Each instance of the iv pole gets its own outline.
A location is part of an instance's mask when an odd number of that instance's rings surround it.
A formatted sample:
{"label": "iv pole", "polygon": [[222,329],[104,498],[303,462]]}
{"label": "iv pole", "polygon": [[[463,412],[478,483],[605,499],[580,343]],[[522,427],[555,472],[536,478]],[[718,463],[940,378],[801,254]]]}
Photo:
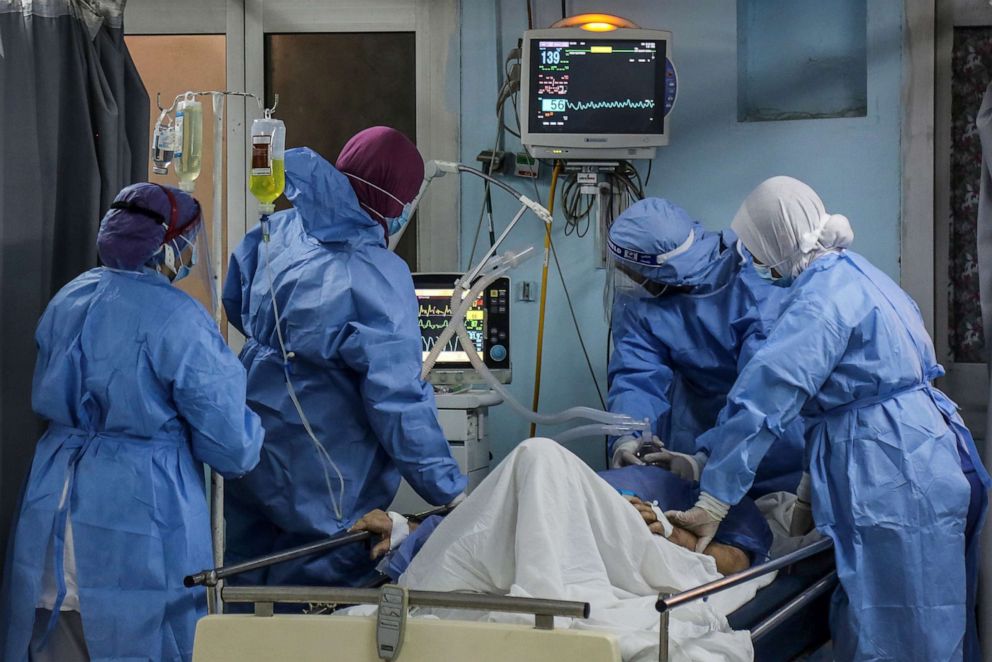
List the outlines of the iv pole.
{"label": "iv pole", "polygon": [[[214,121],[212,216],[213,237],[210,253],[210,263],[213,267],[212,299],[214,308],[211,312],[219,329],[223,330],[222,282],[224,246],[223,241],[223,164],[224,108],[228,95],[255,99],[260,110],[264,109],[263,100],[250,92],[224,91],[202,91],[192,92],[193,96],[211,96]],[[209,475],[209,503],[212,547],[214,567],[223,567],[225,552],[224,503],[224,478],[217,472],[211,469]],[[223,613],[222,591],[223,581],[207,589],[208,610],[210,614]],[[160,101],[160,93],[156,93],[156,104],[162,115],[174,109],[178,101],[189,93],[178,94],[168,108],[163,108]],[[273,110],[278,104],[278,94],[274,98]]]}

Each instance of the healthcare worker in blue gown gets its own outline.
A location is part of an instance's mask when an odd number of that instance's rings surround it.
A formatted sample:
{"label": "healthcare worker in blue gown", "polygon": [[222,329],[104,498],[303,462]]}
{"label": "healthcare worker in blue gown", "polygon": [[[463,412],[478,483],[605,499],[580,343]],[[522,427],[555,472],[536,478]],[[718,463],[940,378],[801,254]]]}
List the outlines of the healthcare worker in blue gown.
{"label": "healthcare worker in blue gown", "polygon": [[[442,506],[458,498],[467,486],[439,425],[432,388],[420,378],[422,345],[418,323],[418,306],[409,269],[399,257],[385,248],[391,220],[406,216],[423,179],[423,162],[414,145],[396,130],[376,126],[354,136],[344,148],[335,167],[307,147],[286,152],[286,194],[294,208],[271,215],[271,239],[267,245],[259,227],[251,231],[232,256],[223,298],[230,321],[248,337],[240,358],[248,371],[248,403],[261,416],[266,438],[259,466],[243,479],[227,483],[226,513],[229,561],[245,560],[344,532],[366,512],[390,505],[402,476],[427,502]],[[376,576],[366,549],[352,545],[324,555],[283,563],[237,579],[248,584],[361,585]],[[285,369],[269,282],[274,288],[288,360]],[[314,435],[308,433],[287,388],[287,374]]]}
{"label": "healthcare worker in blue gown", "polygon": [[712,536],[728,507],[747,493],[760,460],[793,419],[801,413],[806,422],[812,481],[812,510],[816,529],[833,539],[840,584],[834,596],[831,622],[836,660],[978,660],[974,605],[979,541],[990,481],[954,403],[931,384],[942,373],[916,304],[889,278],[852,250],[853,233],[846,217],[826,213],[822,201],[810,187],[789,177],[775,177],[761,184],[747,197],[731,225],[769,278],[790,288],[782,312],[766,342],[743,368],[714,429],[700,438],[713,449],[702,475],[701,494],[693,509],[670,514],[674,522],[698,533],[701,545]]}
{"label": "healthcare worker in blue gown", "polygon": [[182,577],[213,564],[202,462],[233,478],[255,466],[263,438],[258,417],[245,406],[246,373],[201,305],[171,284],[186,274],[195,260],[194,243],[202,221],[198,202],[177,189],[142,183],[123,189],[103,219],[98,236],[98,253],[105,266],[83,273],[55,295],[40,320],[36,334],[38,354],[33,386],[33,409],[49,426],[39,441],[21,499],[5,571],[0,620],[0,660],[52,660],[190,660],[196,621],[206,613],[205,591],[185,588]]}
{"label": "healthcare worker in blue gown", "polygon": [[[608,241],[612,265],[606,304],[612,306],[611,325],[614,349],[609,366],[609,410],[650,421],[655,435],[669,451],[658,455],[638,437],[619,438],[611,449],[614,467],[641,463],[635,452],[650,461],[657,461],[686,479],[697,480],[710,448],[696,445],[698,435],[713,426],[742,365],[760,346],[775,319],[784,291],[761,279],[738,247],[734,232],[708,232],[684,210],[665,199],[651,198],[633,204],[611,225]],[[802,424],[798,421],[777,441],[760,467],[751,495],[756,497],[773,491],[795,491],[802,471]]]}

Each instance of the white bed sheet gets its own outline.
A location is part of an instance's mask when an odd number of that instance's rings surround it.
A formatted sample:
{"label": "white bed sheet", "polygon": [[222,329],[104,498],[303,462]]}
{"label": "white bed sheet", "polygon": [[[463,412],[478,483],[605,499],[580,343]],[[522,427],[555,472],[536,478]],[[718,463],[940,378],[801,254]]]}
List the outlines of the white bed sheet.
{"label": "white bed sheet", "polygon": [[[537,438],[522,442],[433,533],[398,582],[412,589],[474,592],[590,602],[592,608],[589,620],[558,619],[557,627],[607,630],[618,635],[625,661],[657,660],[660,619],[653,606],[659,592],[679,592],[719,578],[713,558],[686,550],[650,532],[637,512],[617,492],[574,455],[550,439]],[[757,590],[775,579],[771,575],[672,611],[670,628],[672,660],[753,660],[753,650],[748,633],[731,631],[725,616],[752,598]],[[418,610],[416,615],[509,622],[532,622],[532,617],[503,614],[473,614],[452,610]]]}

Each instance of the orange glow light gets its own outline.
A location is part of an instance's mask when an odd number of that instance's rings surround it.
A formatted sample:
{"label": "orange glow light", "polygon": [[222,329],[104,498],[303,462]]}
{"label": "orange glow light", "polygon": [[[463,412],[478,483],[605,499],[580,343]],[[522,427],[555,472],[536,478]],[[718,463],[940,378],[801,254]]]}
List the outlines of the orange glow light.
{"label": "orange glow light", "polygon": [[617,27],[608,23],[602,22],[590,22],[582,25],[581,28],[588,31],[595,32],[606,32],[616,30]]}
{"label": "orange glow light", "polygon": [[635,28],[639,27],[631,21],[614,15],[597,13],[590,13],[572,16],[558,21],[551,26],[553,28],[571,28],[578,27],[591,32],[606,32],[615,30],[619,28]]}

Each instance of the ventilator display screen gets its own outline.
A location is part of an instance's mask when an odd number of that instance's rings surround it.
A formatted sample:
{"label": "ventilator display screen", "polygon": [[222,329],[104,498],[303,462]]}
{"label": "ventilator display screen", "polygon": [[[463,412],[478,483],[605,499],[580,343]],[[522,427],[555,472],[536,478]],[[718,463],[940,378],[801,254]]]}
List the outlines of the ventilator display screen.
{"label": "ventilator display screen", "polygon": [[590,40],[573,39],[557,40],[534,39],[530,42],[528,130],[532,133],[609,134],[664,134],[666,79],[666,42],[662,40],[608,39],[598,37]]}
{"label": "ventilator display screen", "polygon": [[[504,277],[496,280],[476,299],[472,302],[465,319],[465,326],[474,350],[490,370],[499,374],[501,379],[509,379],[510,349],[509,279]],[[463,275],[455,273],[414,273],[413,277],[421,339],[422,358],[425,359],[438,342],[451,317],[451,301],[455,282]],[[469,361],[469,356],[456,337],[452,337],[441,350],[430,374],[434,383],[469,383],[471,376],[476,374]],[[444,381],[450,376],[457,376],[453,381]]]}
{"label": "ventilator display screen", "polygon": [[[451,300],[453,289],[419,288],[415,290],[419,309],[418,319],[421,331],[423,357],[425,358],[434,347],[451,318]],[[484,357],[486,330],[486,313],[484,297],[479,297],[473,304],[466,315],[465,327],[480,359]],[[453,336],[446,344],[437,359],[437,364],[464,363],[468,361],[468,356],[461,346],[457,338]]]}

